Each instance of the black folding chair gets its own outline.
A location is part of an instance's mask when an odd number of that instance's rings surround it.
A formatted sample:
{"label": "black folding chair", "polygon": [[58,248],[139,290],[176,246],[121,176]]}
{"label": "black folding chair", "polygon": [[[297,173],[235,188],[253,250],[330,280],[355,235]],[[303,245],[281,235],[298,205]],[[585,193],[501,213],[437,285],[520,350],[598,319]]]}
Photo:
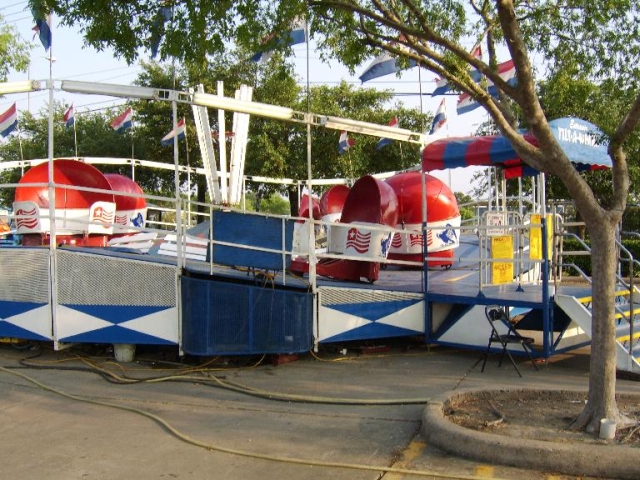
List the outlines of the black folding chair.
{"label": "black folding chair", "polygon": [[[485,308],[485,314],[488,321],[491,326],[491,332],[481,371],[483,372],[493,343],[499,343],[502,347],[501,357],[498,366],[500,367],[506,353],[520,377],[522,376],[508,348],[508,344],[520,344],[536,370],[539,370],[531,354],[534,338],[523,336],[516,331],[513,324],[508,317],[504,309],[500,306],[490,305]],[[507,333],[500,333],[496,324],[502,324],[507,327]]]}

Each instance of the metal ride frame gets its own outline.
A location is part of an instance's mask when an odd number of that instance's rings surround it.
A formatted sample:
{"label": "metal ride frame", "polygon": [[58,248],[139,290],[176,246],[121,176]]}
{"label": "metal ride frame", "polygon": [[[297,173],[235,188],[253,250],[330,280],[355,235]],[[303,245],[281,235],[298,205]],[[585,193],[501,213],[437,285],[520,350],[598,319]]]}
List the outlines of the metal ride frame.
{"label": "metal ride frame", "polygon": [[[324,126],[324,127],[386,137],[398,140],[425,144],[425,136],[401,129],[333,117],[297,112],[287,108],[228,98],[218,95],[205,94],[200,88],[197,92],[182,92],[153,88],[71,81],[63,80],[60,84],[60,89],[76,93],[99,94],[123,97],[165,101],[171,101],[175,108],[175,103],[188,103],[195,105],[226,109],[248,114],[259,115],[283,120]],[[36,90],[41,88],[41,82],[19,82],[0,86],[0,92],[11,92]],[[177,216],[177,231],[183,231],[181,223],[183,207],[177,193],[175,201]],[[311,266],[310,271],[310,281],[313,292],[317,292],[315,273],[313,263],[319,257],[309,254]],[[210,186],[212,177],[216,178],[215,162],[204,162],[210,169],[203,169]],[[310,241],[308,245],[315,245],[314,228],[309,228]],[[184,259],[177,255],[177,271],[184,265]],[[52,198],[59,185],[49,184]],[[176,171],[183,170],[176,158],[174,167]],[[135,164],[144,165],[146,162],[132,160],[132,172]],[[306,181],[310,187],[317,183],[310,178]],[[56,241],[51,241],[50,246],[52,252],[56,247]],[[54,88],[53,82],[49,81],[48,86],[51,93]],[[180,244],[180,235],[177,236],[178,249],[183,248]],[[324,258],[331,258],[331,254],[324,254]],[[55,239],[55,228],[50,234]],[[426,229],[426,211],[423,220]],[[423,282],[426,286],[426,268]],[[407,266],[419,266],[419,264],[412,265],[409,261]],[[174,156],[177,156],[177,148],[174,148]],[[55,273],[55,265],[51,270]],[[396,261],[397,265],[404,262]]]}
{"label": "metal ride frame", "polygon": [[[520,233],[532,227],[543,229],[541,235],[543,258],[532,262],[519,255],[513,259],[493,259],[486,255],[489,230],[493,227],[486,222],[473,228],[481,232],[478,236],[480,240],[479,256],[457,260],[478,264],[478,282],[473,293],[464,294],[455,300],[460,305],[481,305],[498,300],[524,309],[542,303],[542,349],[538,354],[546,358],[559,349],[564,332],[554,339],[552,299],[555,290],[549,286],[550,259],[547,255],[546,219],[542,216],[540,225],[516,225],[520,220],[517,215],[509,214],[508,227]],[[356,132],[424,144],[424,135],[391,127],[307,113],[296,112],[290,109],[207,94],[201,91],[190,93],[150,88],[88,83],[63,80],[60,85],[62,90],[80,93],[96,93],[131,98],[151,99],[172,102],[175,108],[176,103],[188,103],[199,106],[233,110],[238,112]],[[414,302],[416,295],[424,297],[420,307],[411,314],[421,316],[421,325],[416,327],[415,322],[405,331],[423,334],[428,342],[476,347],[465,342],[448,339],[443,325],[458,322],[451,317],[437,318],[437,305],[442,301],[454,302],[452,294],[438,292],[430,280],[426,263],[383,261],[383,264],[423,268],[418,291],[402,293],[395,303]],[[488,276],[489,266],[497,262],[515,264],[518,271],[518,289],[523,285],[523,264],[535,264],[539,272],[531,283],[542,287],[537,301],[507,300],[500,292],[498,299],[492,292]],[[176,232],[175,285],[179,285],[182,272],[187,263],[187,246],[185,221],[189,224],[194,203],[181,198],[176,187],[176,198],[170,199],[145,194],[148,199],[175,202],[176,218]],[[313,312],[314,347],[321,341],[323,300],[332,292],[332,287],[318,285],[314,265],[320,258],[349,258],[309,249],[309,290],[317,298]],[[64,348],[65,343],[56,332],[57,299],[58,285],[56,242],[52,241],[49,248],[50,274],[49,296],[52,333],[41,337],[53,340],[56,348]],[[177,316],[176,327],[169,326],[173,333],[166,338],[167,342],[182,347],[181,300],[179,288],[176,289],[172,315]],[[21,84],[0,84],[0,93],[36,90],[41,85],[37,82],[16,82]],[[308,228],[310,245],[316,245],[315,230],[328,226],[311,218],[291,218],[318,228]],[[216,171],[214,162],[209,164],[210,169],[195,170],[215,178]],[[131,159],[132,171],[137,166],[154,166],[151,162]],[[311,191],[312,185],[325,185],[327,181],[308,178],[306,183]],[[295,253],[286,249],[284,238],[281,253],[284,263],[286,257]],[[176,145],[174,149],[175,171],[184,171],[185,167],[178,165]],[[70,188],[50,182],[48,186],[51,193],[57,188]],[[349,339],[349,334],[343,337],[328,335],[327,339]],[[423,234],[426,229],[426,210],[423,214]],[[399,229],[385,229],[395,233],[409,233]],[[211,217],[218,206],[208,206]],[[389,288],[379,294],[388,297]],[[213,248],[216,241],[212,240],[208,248]],[[518,243],[517,252],[521,252],[522,244]],[[371,302],[372,298],[365,299],[363,305]],[[258,178],[248,178],[244,180],[265,180]],[[212,261],[208,268],[213,271],[214,266]],[[17,185],[2,185],[10,189]],[[372,230],[385,228],[368,226]],[[55,239],[55,227],[50,235]],[[480,333],[483,343],[486,335]],[[26,166],[29,162],[21,162],[21,166]],[[285,274],[281,282],[286,283]],[[51,213],[53,221],[56,213]],[[53,90],[51,81],[48,86]]]}

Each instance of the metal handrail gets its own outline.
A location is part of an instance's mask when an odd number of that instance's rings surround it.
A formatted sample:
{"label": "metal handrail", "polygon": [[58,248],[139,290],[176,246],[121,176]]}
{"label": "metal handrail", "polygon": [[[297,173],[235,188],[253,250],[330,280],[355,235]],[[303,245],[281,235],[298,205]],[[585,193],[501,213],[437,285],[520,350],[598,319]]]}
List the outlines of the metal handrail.
{"label": "metal handrail", "polygon": [[[634,298],[636,287],[634,268],[637,266],[640,270],[640,261],[636,260],[628,249],[617,239],[615,240],[619,253],[618,262],[628,262],[629,266],[629,275],[628,279],[624,278],[620,273],[616,273],[616,281],[628,290],[628,302],[630,306],[628,314],[619,307],[614,304],[614,309],[629,325],[629,345],[627,350],[629,355],[633,356],[634,320]],[[559,235],[576,239],[581,246],[584,247],[585,251],[563,251],[563,255],[572,255],[576,256],[583,255],[591,255],[591,249],[582,239],[575,234],[566,232]],[[560,266],[574,269],[591,284],[591,279],[577,265],[562,263]],[[634,232],[621,232],[624,234],[630,234],[640,237],[640,235]],[[626,257],[622,259],[622,254]]]}

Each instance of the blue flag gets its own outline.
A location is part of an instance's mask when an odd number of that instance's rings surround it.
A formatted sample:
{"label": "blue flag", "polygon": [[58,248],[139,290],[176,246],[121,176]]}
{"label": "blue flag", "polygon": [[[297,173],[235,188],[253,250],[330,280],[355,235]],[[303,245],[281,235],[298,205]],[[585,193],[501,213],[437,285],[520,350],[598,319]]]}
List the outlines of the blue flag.
{"label": "blue flag", "polygon": [[172,12],[171,7],[165,7],[160,7],[154,19],[154,28],[157,30],[152,34],[151,41],[151,57],[152,59],[156,57],[158,53],[159,46],[162,38],[164,34],[164,25],[166,22],[171,20]]}
{"label": "blue flag", "polygon": [[51,19],[50,14],[45,14],[43,15],[39,12],[35,10],[31,10],[36,24],[32,29],[38,36],[46,52],[50,49],[52,42]]}
{"label": "blue flag", "polygon": [[[276,44],[279,46],[291,46],[303,43],[305,43],[307,39],[307,25],[305,20],[297,17],[293,22],[288,32],[283,35],[283,37],[277,39]],[[250,59],[252,61],[258,63],[263,63],[267,62],[273,53],[273,49],[256,52]],[[263,39],[263,44],[267,44],[276,36],[272,33]]]}

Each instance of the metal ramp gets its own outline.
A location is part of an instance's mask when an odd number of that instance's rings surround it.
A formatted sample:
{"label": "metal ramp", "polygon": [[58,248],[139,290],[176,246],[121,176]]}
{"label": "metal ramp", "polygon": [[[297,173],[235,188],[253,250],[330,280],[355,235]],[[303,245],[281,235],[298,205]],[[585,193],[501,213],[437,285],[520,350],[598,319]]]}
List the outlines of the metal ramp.
{"label": "metal ramp", "polygon": [[[640,373],[640,317],[640,307],[637,303],[629,301],[630,295],[630,289],[622,288],[615,291],[615,306],[617,365],[618,370],[627,372]],[[591,338],[592,315],[590,308],[592,296],[579,297],[555,293],[555,303]],[[636,288],[634,295],[640,293]]]}

